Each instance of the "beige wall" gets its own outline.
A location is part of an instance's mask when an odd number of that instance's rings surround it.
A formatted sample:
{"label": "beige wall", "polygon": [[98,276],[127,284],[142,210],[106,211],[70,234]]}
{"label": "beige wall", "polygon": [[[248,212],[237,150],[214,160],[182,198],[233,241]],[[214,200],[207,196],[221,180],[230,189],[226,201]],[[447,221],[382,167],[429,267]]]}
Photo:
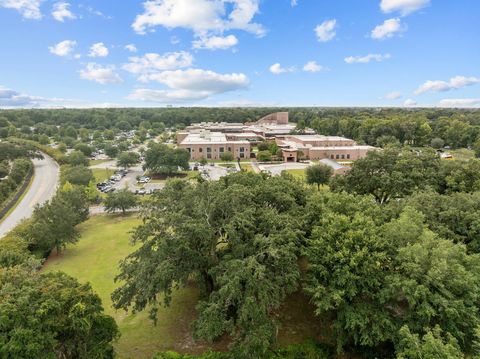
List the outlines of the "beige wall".
{"label": "beige wall", "polygon": [[[216,143],[204,144],[179,144],[179,148],[190,150],[191,160],[199,160],[202,158],[214,160],[219,160],[221,152],[232,152],[235,160],[238,158],[242,159],[243,158],[247,159],[250,158],[251,149],[251,145],[248,143],[234,143],[226,142],[228,143],[214,144]],[[243,152],[241,151],[243,148]]]}
{"label": "beige wall", "polygon": [[317,160],[327,158],[337,161],[353,161],[357,160],[366,156],[371,149],[366,148],[354,149],[333,148],[331,149],[327,149],[315,150],[317,149],[302,150],[305,154],[310,160]]}
{"label": "beige wall", "polygon": [[313,147],[321,147],[325,146],[332,147],[347,146],[351,146],[356,145],[356,141],[349,139],[336,140],[318,139],[307,140],[299,139],[293,136],[286,136],[285,139],[299,144],[304,146],[309,145]]}

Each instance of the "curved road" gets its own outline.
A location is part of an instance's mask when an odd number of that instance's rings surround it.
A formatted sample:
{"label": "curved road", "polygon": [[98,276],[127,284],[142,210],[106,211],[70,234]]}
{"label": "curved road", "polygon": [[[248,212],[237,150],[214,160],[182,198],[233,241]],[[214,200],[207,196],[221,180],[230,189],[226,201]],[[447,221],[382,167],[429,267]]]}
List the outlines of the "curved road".
{"label": "curved road", "polygon": [[0,222],[0,238],[4,236],[24,219],[28,218],[32,215],[34,208],[37,204],[42,204],[50,199],[55,195],[59,180],[60,174],[58,165],[52,158],[43,153],[44,159],[41,160],[33,159],[35,175],[31,185],[21,201],[9,215]]}

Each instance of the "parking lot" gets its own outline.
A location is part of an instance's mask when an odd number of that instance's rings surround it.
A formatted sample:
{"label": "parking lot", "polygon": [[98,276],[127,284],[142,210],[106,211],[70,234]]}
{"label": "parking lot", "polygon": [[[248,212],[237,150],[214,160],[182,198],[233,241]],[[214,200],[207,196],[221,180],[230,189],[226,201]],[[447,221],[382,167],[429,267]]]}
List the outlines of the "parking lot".
{"label": "parking lot", "polygon": [[[144,176],[144,172],[141,165],[129,168],[127,172],[122,175],[118,176],[115,175],[116,179],[112,176],[110,180],[107,185],[113,189],[108,189],[107,193],[109,191],[113,191],[127,187],[130,191],[134,192],[141,192],[141,194],[144,194],[142,190],[145,190],[145,193],[150,193],[156,190],[160,189],[164,187],[164,183],[153,183],[150,181],[144,181],[144,183],[138,183],[137,178]],[[109,161],[92,166],[92,168],[109,169],[107,170],[117,171],[121,170],[116,167],[116,161]]]}

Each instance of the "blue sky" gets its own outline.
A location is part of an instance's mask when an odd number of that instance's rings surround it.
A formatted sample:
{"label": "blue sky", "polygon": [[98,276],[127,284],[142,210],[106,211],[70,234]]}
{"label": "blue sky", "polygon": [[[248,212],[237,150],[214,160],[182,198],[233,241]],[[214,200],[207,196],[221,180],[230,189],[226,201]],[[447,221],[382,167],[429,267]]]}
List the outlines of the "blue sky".
{"label": "blue sky", "polygon": [[0,108],[32,107],[179,106],[413,106],[480,107],[480,1],[472,0],[154,0],[147,1],[81,0],[51,1],[47,0],[0,0]]}

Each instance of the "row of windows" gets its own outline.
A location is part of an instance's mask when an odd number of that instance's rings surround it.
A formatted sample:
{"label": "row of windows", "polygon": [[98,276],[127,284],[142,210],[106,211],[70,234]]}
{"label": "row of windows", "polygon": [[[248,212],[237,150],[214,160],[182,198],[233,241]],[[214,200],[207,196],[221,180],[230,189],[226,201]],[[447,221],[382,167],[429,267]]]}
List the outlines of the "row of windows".
{"label": "row of windows", "polygon": [[[247,152],[246,151],[244,147],[240,147],[238,151],[241,153]],[[213,148],[207,147],[206,150],[207,153],[211,153]],[[222,153],[225,151],[224,147],[220,147],[219,150],[220,153]],[[195,149],[187,148],[188,152],[195,152]],[[232,148],[228,146],[227,150],[228,152],[232,152]],[[201,153],[203,152],[203,148],[199,148],[199,152]],[[214,148],[214,152],[217,152],[216,148],[215,150]]]}
{"label": "row of windows", "polygon": [[332,159],[350,159],[350,154],[344,155],[345,154],[338,155],[340,154],[333,155],[332,153],[331,158]]}

